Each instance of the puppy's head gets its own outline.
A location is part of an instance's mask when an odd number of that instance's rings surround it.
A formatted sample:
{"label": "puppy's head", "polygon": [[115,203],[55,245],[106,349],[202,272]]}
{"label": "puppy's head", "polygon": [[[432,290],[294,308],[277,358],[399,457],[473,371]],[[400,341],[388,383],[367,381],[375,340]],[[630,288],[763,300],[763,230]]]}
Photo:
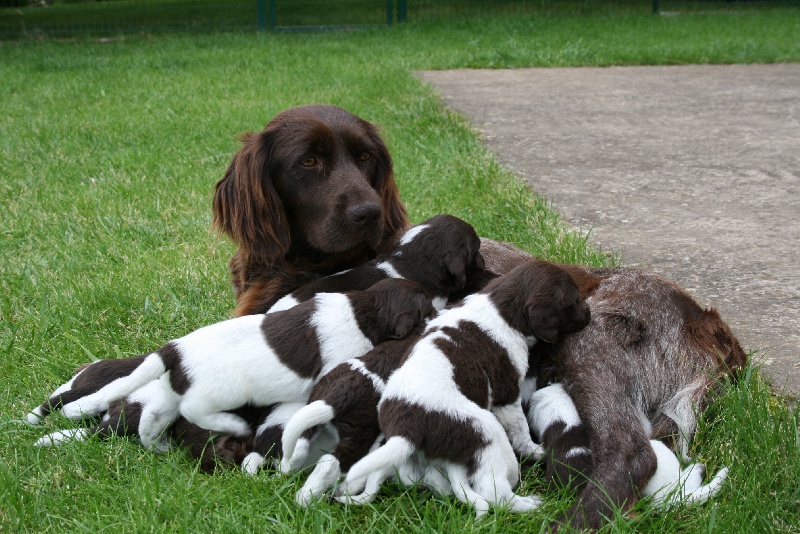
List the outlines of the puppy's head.
{"label": "puppy's head", "polygon": [[554,264],[537,260],[533,260],[517,267],[488,285],[486,290],[491,292],[500,312],[509,323],[523,333],[548,343],[554,343],[559,337],[581,330],[590,322],[590,311],[588,305],[580,296],[578,287],[568,273]]}
{"label": "puppy's head", "polygon": [[292,108],[279,114],[259,133],[249,133],[242,137],[243,146],[234,157],[225,175],[217,184],[213,203],[214,227],[234,239],[248,263],[273,263],[286,255],[291,246],[308,247],[326,253],[343,253],[357,247],[366,247],[381,252],[393,246],[397,235],[407,224],[407,217],[394,180],[391,160],[388,150],[373,125],[335,106],[315,105]]}
{"label": "puppy's head", "polygon": [[377,283],[368,289],[374,304],[374,327],[380,339],[401,339],[407,336],[427,318],[432,317],[436,311],[433,305],[431,294],[422,286],[414,282],[401,279],[387,279]]}
{"label": "puppy's head", "polygon": [[392,255],[392,261],[402,276],[419,283],[437,293],[453,296],[468,291],[473,292],[479,288],[485,269],[485,262],[480,250],[481,242],[473,227],[459,218],[449,215],[437,215],[424,221],[404,234],[397,249]]}

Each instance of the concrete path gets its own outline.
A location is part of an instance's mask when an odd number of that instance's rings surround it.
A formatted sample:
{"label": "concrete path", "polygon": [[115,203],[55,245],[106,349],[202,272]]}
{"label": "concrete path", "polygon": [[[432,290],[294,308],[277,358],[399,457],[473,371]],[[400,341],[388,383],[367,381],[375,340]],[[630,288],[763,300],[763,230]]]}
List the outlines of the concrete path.
{"label": "concrete path", "polygon": [[648,268],[680,283],[702,304],[716,307],[748,350],[757,350],[766,374],[778,391],[800,396],[800,116],[800,64],[767,65],[636,67],[442,71],[417,73],[439,91],[447,105],[467,116],[506,165],[527,180],[535,191],[550,199],[572,225],[591,232],[591,240],[606,249],[622,252],[624,264]]}

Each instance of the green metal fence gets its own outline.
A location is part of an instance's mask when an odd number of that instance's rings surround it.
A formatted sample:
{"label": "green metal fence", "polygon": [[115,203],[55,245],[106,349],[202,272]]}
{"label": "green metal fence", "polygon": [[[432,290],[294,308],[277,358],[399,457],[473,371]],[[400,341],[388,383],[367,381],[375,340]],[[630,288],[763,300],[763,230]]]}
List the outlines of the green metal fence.
{"label": "green metal fence", "polygon": [[620,13],[643,13],[678,12],[690,10],[723,10],[765,8],[787,5],[800,6],[800,0],[103,0],[0,0],[0,38],[34,37],[39,36],[102,35],[134,32],[217,31],[223,30],[252,31],[288,31],[379,26],[420,20],[461,18],[491,14],[526,15],[590,15]]}

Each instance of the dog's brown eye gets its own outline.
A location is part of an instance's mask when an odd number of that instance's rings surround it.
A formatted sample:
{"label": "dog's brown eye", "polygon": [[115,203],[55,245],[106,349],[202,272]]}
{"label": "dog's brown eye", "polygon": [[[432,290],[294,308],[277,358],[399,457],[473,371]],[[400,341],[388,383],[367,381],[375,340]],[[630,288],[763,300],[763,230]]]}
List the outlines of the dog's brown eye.
{"label": "dog's brown eye", "polygon": [[313,157],[308,157],[304,159],[299,163],[304,167],[312,167],[316,165],[317,163],[317,159]]}
{"label": "dog's brown eye", "polygon": [[369,152],[363,152],[362,154],[361,152],[360,159],[362,161],[366,161],[370,159],[371,155]]}

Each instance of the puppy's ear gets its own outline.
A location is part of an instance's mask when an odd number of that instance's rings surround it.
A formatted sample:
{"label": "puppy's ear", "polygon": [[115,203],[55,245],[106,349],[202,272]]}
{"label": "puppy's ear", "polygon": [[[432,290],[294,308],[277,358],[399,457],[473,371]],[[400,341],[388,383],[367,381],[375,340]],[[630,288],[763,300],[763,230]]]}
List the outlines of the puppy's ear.
{"label": "puppy's ear", "polygon": [[258,133],[249,133],[242,136],[243,145],[231,162],[224,176],[216,185],[213,203],[213,226],[219,231],[227,235],[240,247],[246,263],[271,263],[283,257],[290,246],[290,231],[286,214],[281,200],[274,188],[269,173],[270,144],[268,131]]}
{"label": "puppy's ear", "polygon": [[408,336],[417,325],[419,323],[419,319],[412,313],[406,312],[395,317],[392,332],[389,336],[389,339],[402,339]]}
{"label": "puppy's ear", "polygon": [[392,320],[390,339],[402,339],[408,336],[417,326],[421,324],[425,317],[430,316],[434,311],[431,297],[422,292],[416,292],[408,298],[409,304],[402,307],[402,309],[398,309]]}
{"label": "puppy's ear", "polygon": [[449,251],[445,254],[444,259],[445,268],[454,278],[456,282],[455,290],[463,289],[466,283],[467,273],[468,250],[456,250],[454,251]]}
{"label": "puppy's ear", "polygon": [[538,339],[548,343],[554,343],[557,339],[559,331],[559,316],[556,307],[547,303],[535,302],[528,302],[526,306],[526,311],[532,332]]}
{"label": "puppy's ear", "polygon": [[383,241],[379,246],[379,252],[386,252],[396,245],[395,240],[399,233],[404,231],[409,225],[409,219],[405,208],[400,198],[399,190],[395,181],[391,156],[377,129],[374,125],[367,123],[370,137],[377,147],[377,164],[373,181],[373,187],[381,197],[384,217],[385,233]]}

